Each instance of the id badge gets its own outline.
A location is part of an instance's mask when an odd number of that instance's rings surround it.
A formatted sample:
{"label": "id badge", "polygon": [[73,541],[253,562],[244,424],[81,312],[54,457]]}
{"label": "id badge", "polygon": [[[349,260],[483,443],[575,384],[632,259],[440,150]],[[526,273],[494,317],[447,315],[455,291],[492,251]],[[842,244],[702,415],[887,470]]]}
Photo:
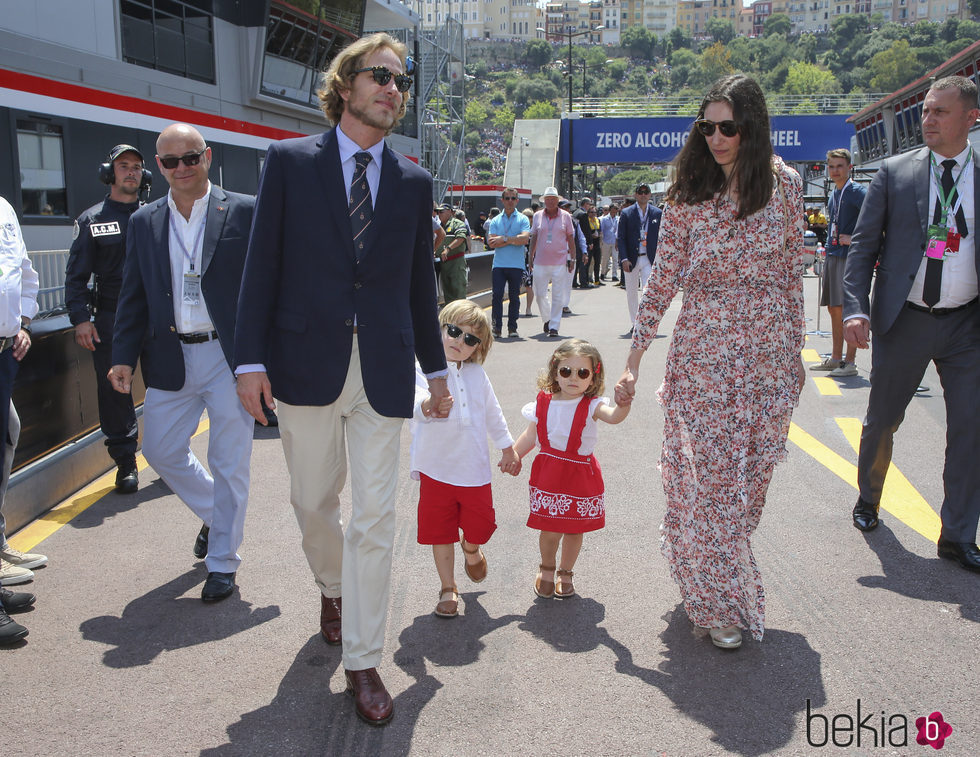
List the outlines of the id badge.
{"label": "id badge", "polygon": [[201,292],[201,277],[198,273],[186,272],[183,277],[183,281],[182,300],[183,304],[196,306],[200,304]]}
{"label": "id badge", "polygon": [[945,251],[947,255],[956,254],[959,250],[961,237],[959,233],[950,229],[947,234],[946,243],[946,249]]}
{"label": "id badge", "polygon": [[928,227],[927,238],[927,243],[925,256],[929,258],[943,260],[946,249],[946,244],[949,232],[948,229],[940,225],[933,224]]}
{"label": "id badge", "polygon": [[547,234],[546,239],[546,243],[550,245],[551,243],[552,245],[552,233],[549,231]]}

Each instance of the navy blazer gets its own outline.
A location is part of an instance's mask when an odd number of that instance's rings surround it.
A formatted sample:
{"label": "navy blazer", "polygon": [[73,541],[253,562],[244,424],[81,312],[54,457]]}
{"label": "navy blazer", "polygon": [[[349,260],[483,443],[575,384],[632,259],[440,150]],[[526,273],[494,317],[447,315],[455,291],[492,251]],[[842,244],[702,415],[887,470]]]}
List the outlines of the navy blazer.
{"label": "navy blazer", "polygon": [[[828,204],[828,232],[830,231],[835,217],[838,225],[837,234],[849,235],[853,234],[867,191],[864,187],[851,180],[841,192],[833,191]],[[846,256],[848,251],[848,245],[833,245],[832,240],[828,238],[826,251],[828,255]],[[836,208],[838,202],[840,206],[839,214]]]}
{"label": "navy blazer", "polygon": [[[146,387],[172,391],[181,390],[185,380],[183,355],[175,324],[174,297],[169,245],[169,212],[168,197],[164,196],[136,211],[129,221],[123,279],[115,320],[112,364],[135,366],[139,358]],[[226,191],[212,183],[203,241],[201,290],[211,319],[230,368],[238,299],[255,197]]]}
{"label": "navy blazer", "polygon": [[356,322],[362,380],[368,401],[380,415],[410,418],[414,401],[416,355],[425,374],[447,367],[438,322],[433,256],[431,175],[415,164],[385,146],[372,223],[366,232],[366,249],[359,264],[355,256],[336,132],[331,130],[323,134],[273,143],[267,152],[259,187],[240,299],[234,356],[236,365],[264,364],[275,396],[287,404],[324,406],[335,402],[342,391],[349,366]]}
{"label": "navy blazer", "polygon": [[[617,238],[617,244],[620,264],[627,259],[631,264],[634,269],[639,256],[641,224],[638,205],[634,203],[621,212]],[[662,212],[658,207],[648,203],[647,210],[647,242],[646,253],[651,265],[655,258]]]}

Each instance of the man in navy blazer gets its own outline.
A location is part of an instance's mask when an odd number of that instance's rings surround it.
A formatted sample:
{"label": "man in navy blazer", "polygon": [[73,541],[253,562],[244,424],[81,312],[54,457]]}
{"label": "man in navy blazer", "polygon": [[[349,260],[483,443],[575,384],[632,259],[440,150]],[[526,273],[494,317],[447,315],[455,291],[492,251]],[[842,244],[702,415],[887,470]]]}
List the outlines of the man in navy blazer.
{"label": "man in navy blazer", "polygon": [[[934,81],[924,98],[921,123],[926,147],[885,160],[875,175],[862,208],[845,263],[843,316],[846,341],[860,348],[867,348],[873,330],[871,386],[858,455],[858,500],[851,513],[854,526],[865,532],[878,527],[881,492],[891,459],[894,435],[930,361],[934,362],[941,378],[946,409],[946,442],[938,557],[958,562],[963,568],[980,574],[980,550],[976,545],[980,508],[980,405],[977,394],[980,383],[980,304],[977,299],[980,268],[980,162],[967,137],[980,116],[977,85],[965,77],[953,76]],[[934,452],[920,442],[916,454],[924,458]],[[874,274],[874,298],[869,297]]]}
{"label": "man in navy blazer", "polygon": [[638,291],[645,285],[650,273],[656,250],[662,213],[658,207],[650,205],[650,188],[648,184],[642,183],[635,188],[635,203],[622,211],[617,233],[617,243],[631,323],[630,334],[635,325],[638,308]]}
{"label": "man in navy blazer", "polygon": [[[185,124],[172,124],[157,139],[157,165],[171,187],[168,195],[134,212],[129,223],[122,286],[116,312],[110,380],[115,390],[129,393],[135,364],[140,359],[145,384],[143,453],[149,464],[203,522],[194,545],[194,556],[204,559],[209,573],[201,594],[204,602],[222,600],[234,591],[248,495],[253,422],[237,400],[231,356],[238,299],[255,198],[229,192],[209,183],[211,152],[198,130]],[[208,474],[189,447],[205,408],[209,416]]]}
{"label": "man in navy blazer", "polygon": [[[281,438],[291,479],[291,500],[302,532],[304,550],[320,591],[320,631],[327,644],[341,644],[345,674],[358,717],[377,726],[390,721],[394,705],[377,672],[385,634],[395,522],[400,431],[413,409],[415,357],[429,380],[434,408],[447,398],[445,357],[438,323],[433,257],[431,175],[385,145],[384,138],[404,114],[412,79],[406,72],[406,47],[381,32],[354,42],[334,58],[318,93],[326,116],[337,127],[319,136],[287,140],[271,145],[264,160],[239,307],[235,351],[239,397],[258,422],[265,423],[260,401],[278,408]],[[344,533],[339,496],[345,484],[348,446],[350,455],[352,516]]]}

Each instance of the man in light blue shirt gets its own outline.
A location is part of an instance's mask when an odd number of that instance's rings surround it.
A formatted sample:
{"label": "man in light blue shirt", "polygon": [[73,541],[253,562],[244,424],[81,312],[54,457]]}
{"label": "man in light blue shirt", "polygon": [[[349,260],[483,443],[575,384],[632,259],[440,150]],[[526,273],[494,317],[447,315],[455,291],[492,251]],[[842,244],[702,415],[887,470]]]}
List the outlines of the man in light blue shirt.
{"label": "man in light blue shirt", "polygon": [[610,268],[610,264],[612,260],[612,281],[618,281],[617,271],[618,265],[617,239],[619,219],[619,206],[612,201],[600,219],[601,281],[606,280]]}
{"label": "man in light blue shirt", "polygon": [[501,196],[504,210],[487,223],[487,244],[494,252],[492,271],[492,295],[491,316],[493,337],[500,338],[502,329],[503,294],[505,285],[508,289],[508,338],[518,338],[518,320],[520,312],[520,288],[523,280],[525,248],[530,236],[530,224],[526,216],[516,210],[519,195],[517,188],[505,188]]}

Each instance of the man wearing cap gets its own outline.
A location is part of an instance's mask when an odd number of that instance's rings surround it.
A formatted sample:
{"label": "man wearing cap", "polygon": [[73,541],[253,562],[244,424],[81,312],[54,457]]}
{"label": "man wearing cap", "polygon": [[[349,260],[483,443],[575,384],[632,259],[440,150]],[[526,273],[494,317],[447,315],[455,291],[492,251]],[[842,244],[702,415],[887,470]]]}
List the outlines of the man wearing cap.
{"label": "man wearing cap", "polygon": [[[76,221],[65,274],[65,301],[71,323],[75,326],[75,342],[91,352],[96,375],[99,418],[107,449],[117,468],[115,487],[119,493],[132,493],[138,489],[136,458],[138,428],[132,395],[114,391],[108,379],[112,354],[112,340],[117,303],[122,283],[127,228],[130,217],[139,207],[139,193],[144,181],[143,157],[138,149],[128,144],[121,144],[112,148],[99,173],[100,180],[110,187],[105,200],[85,210]],[[94,288],[89,292],[88,283],[94,273]]]}
{"label": "man wearing cap", "polygon": [[455,217],[452,207],[444,203],[436,207],[445,234],[444,238],[436,250],[436,256],[441,262],[440,275],[445,305],[455,300],[466,299],[466,265],[465,258],[468,236],[465,224]]}
{"label": "man wearing cap", "polygon": [[635,204],[625,208],[621,214],[617,234],[618,251],[627,297],[627,302],[631,323],[630,334],[634,328],[638,309],[638,290],[646,284],[656,252],[661,217],[662,213],[660,209],[649,204],[650,188],[648,184],[642,183],[635,188]]}
{"label": "man wearing cap", "polygon": [[[570,214],[559,208],[559,195],[555,187],[548,187],[542,195],[543,209],[535,213],[531,228],[531,240],[529,256],[529,267],[533,276],[535,293],[543,323],[543,332],[552,337],[558,337],[563,307],[566,301],[565,296],[571,284],[571,276],[575,263],[575,223]],[[549,297],[549,283],[552,289]]]}

